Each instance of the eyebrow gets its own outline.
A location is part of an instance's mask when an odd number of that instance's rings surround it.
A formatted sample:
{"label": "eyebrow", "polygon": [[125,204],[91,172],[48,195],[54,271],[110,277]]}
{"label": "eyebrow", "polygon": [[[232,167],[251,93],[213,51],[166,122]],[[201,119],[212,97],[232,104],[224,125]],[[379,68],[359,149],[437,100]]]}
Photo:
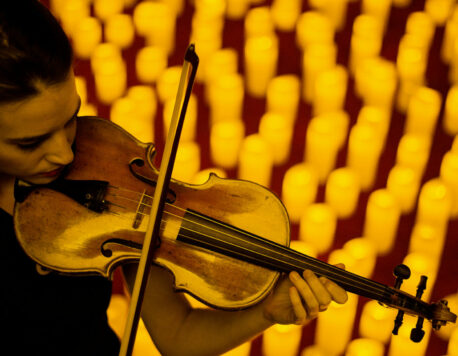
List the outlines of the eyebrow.
{"label": "eyebrow", "polygon": [[[21,143],[33,141],[38,141],[47,139],[53,133],[46,133],[46,134],[35,136],[10,139],[9,141],[12,143]],[[73,114],[67,121],[65,124],[66,125],[73,119],[76,117],[80,109],[81,105],[81,99],[82,98],[78,97],[78,104],[76,109]]]}

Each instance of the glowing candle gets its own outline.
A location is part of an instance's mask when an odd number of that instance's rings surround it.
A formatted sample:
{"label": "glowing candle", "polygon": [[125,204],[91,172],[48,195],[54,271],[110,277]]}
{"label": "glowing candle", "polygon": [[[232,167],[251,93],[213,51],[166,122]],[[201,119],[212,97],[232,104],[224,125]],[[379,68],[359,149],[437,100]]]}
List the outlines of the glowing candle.
{"label": "glowing candle", "polygon": [[440,177],[443,182],[448,186],[450,192],[452,203],[450,215],[453,219],[458,216],[458,159],[458,152],[449,151],[443,157],[440,169]]}
{"label": "glowing candle", "polygon": [[314,202],[316,197],[318,186],[318,179],[315,170],[308,164],[303,163],[301,164],[297,164],[289,168],[284,175],[282,186],[282,200],[288,212],[289,217],[292,222],[296,223],[298,222],[308,206]]}
{"label": "glowing candle", "polygon": [[173,66],[167,68],[163,70],[159,77],[157,81],[157,89],[159,98],[161,102],[165,102],[168,99],[176,96],[181,75],[181,70],[182,70],[180,66]]}
{"label": "glowing candle", "polygon": [[244,138],[240,151],[239,161],[238,178],[255,182],[264,186],[269,187],[271,178],[273,162],[273,157],[271,149],[266,141],[258,134],[253,134]]}
{"label": "glowing candle", "polygon": [[109,17],[113,15],[122,13],[124,6],[124,0],[94,0],[93,5],[95,16],[100,19],[104,22],[108,20]]}
{"label": "glowing candle", "polygon": [[368,125],[373,127],[377,137],[380,141],[380,144],[382,148],[384,147],[390,124],[390,113],[386,110],[379,107],[373,106],[363,106],[359,112],[357,119],[357,124]]}
{"label": "glowing candle", "polygon": [[289,121],[282,114],[272,113],[268,112],[262,116],[259,125],[259,134],[264,138],[271,148],[273,153],[273,161],[274,165],[279,165],[283,164],[288,160],[290,153],[293,130],[292,126]]}
{"label": "glowing candle", "polygon": [[333,26],[337,30],[341,30],[345,24],[346,12],[347,4],[348,0],[311,0],[310,3],[311,8],[315,9],[326,15],[331,21]]}
{"label": "glowing candle", "polygon": [[384,255],[391,251],[396,237],[399,219],[400,217],[400,208],[394,196],[387,189],[380,189],[371,193],[368,200],[365,217],[363,236],[373,242],[376,247],[378,254]]}
{"label": "glowing candle", "polygon": [[271,9],[271,13],[273,22],[278,29],[282,31],[293,31],[295,27],[296,23],[301,11],[302,4],[300,0],[274,0]]}
{"label": "glowing candle", "polygon": [[101,42],[102,36],[102,28],[99,20],[93,17],[86,17],[81,19],[76,23],[75,28],[73,34],[73,48],[75,52],[76,56],[84,59],[88,59],[91,55],[97,46]]}
{"label": "glowing candle", "polygon": [[354,322],[358,298],[355,294],[348,294],[348,301],[344,304],[339,304],[332,302],[329,306],[328,310],[324,313],[320,313],[317,322],[316,327],[315,342],[321,349],[325,350],[327,355],[333,355],[342,354],[345,350],[346,346],[350,340]]}
{"label": "glowing candle", "polygon": [[418,318],[408,315],[404,315],[403,325],[400,327],[398,335],[392,335],[387,354],[389,356],[395,356],[416,355],[421,356],[426,355],[427,346],[429,341],[431,330],[431,324],[425,322],[423,325],[423,330],[425,331],[425,335],[420,343],[415,343],[410,340],[410,335],[411,331],[415,326]]}
{"label": "glowing candle", "polygon": [[78,113],[79,116],[98,116],[97,112],[97,108],[95,105],[87,103],[82,103],[80,109]]}
{"label": "glowing candle", "polygon": [[80,97],[81,101],[82,104],[87,103],[87,85],[86,80],[84,76],[75,76],[75,83],[77,92]]}
{"label": "glowing candle", "polygon": [[64,30],[69,37],[72,37],[76,26],[78,22],[82,19],[90,16],[90,12],[89,3],[87,0],[66,0],[64,3],[63,1],[60,10],[60,19]]}
{"label": "glowing candle", "polygon": [[443,231],[447,228],[448,221],[450,217],[452,202],[452,198],[449,187],[440,179],[436,178],[428,181],[421,187],[418,204],[416,220],[417,223],[424,223],[429,224]]}
{"label": "glowing candle", "polygon": [[411,234],[409,244],[408,253],[417,253],[425,255],[430,257],[434,260],[438,261],[441,256],[445,240],[445,235],[438,229],[432,226],[422,223],[418,223],[420,224],[415,224]]}
{"label": "glowing candle", "polygon": [[449,63],[452,58],[452,50],[455,39],[458,33],[458,7],[455,7],[450,17],[447,21],[445,28],[445,32],[443,38],[441,52],[441,57],[444,62]]}
{"label": "glowing candle", "polygon": [[244,21],[245,35],[246,39],[251,37],[264,36],[271,36],[274,32],[274,26],[270,10],[270,7],[265,6],[261,6],[250,9],[247,13]]}
{"label": "glowing candle", "polygon": [[452,144],[451,151],[457,153],[458,153],[458,135],[455,135],[455,137]]}
{"label": "glowing candle", "polygon": [[334,168],[336,162],[339,145],[339,138],[336,133],[334,124],[332,120],[330,120],[329,116],[324,115],[322,116],[317,116],[311,120],[307,129],[306,138],[305,161],[313,166],[316,170],[318,174],[319,183],[324,183],[329,174]]}
{"label": "glowing candle", "polygon": [[224,74],[214,80],[209,92],[210,110],[210,117],[212,125],[220,121],[237,120],[242,118],[243,103],[244,97],[244,84],[242,75],[235,73]]}
{"label": "glowing candle", "polygon": [[431,43],[434,36],[435,26],[432,19],[428,13],[420,11],[410,13],[407,19],[406,26],[406,32],[417,36],[421,38],[424,38],[429,47]]}
{"label": "glowing candle", "polygon": [[110,104],[123,95],[126,89],[126,85],[127,77],[125,65],[124,63],[117,60],[113,61],[109,61],[100,66],[95,74],[95,84],[97,97],[103,104]]}
{"label": "glowing candle", "polygon": [[284,325],[276,324],[263,332],[263,346],[262,344],[263,355],[268,356],[276,356],[280,355],[289,356],[295,356],[299,347],[302,333],[302,328],[297,325]]}
{"label": "glowing candle", "polygon": [[458,354],[458,328],[454,328],[452,332],[448,343],[447,352],[448,355],[454,355]]}
{"label": "glowing candle", "polygon": [[210,177],[210,174],[214,174],[220,178],[226,178],[227,176],[224,170],[217,168],[212,167],[212,168],[205,169],[198,172],[196,174],[193,178],[192,181],[193,184],[198,184],[198,185],[206,183]]}
{"label": "glowing candle", "polygon": [[129,47],[133,43],[134,37],[134,28],[133,21],[130,15],[124,14],[114,14],[107,19],[105,26],[105,37],[107,42],[113,43],[123,49]]}
{"label": "glowing candle", "polygon": [[396,199],[398,203],[402,213],[410,213],[414,208],[417,198],[420,185],[420,180],[418,174],[410,167],[399,165],[395,165],[389,172],[386,189],[391,192]]}
{"label": "glowing candle", "polygon": [[444,130],[450,135],[454,135],[458,134],[458,84],[449,89],[446,100],[445,105],[445,111],[443,123]]}
{"label": "glowing candle", "polygon": [[111,43],[99,43],[93,51],[90,58],[91,64],[91,70],[95,75],[99,70],[99,68],[104,67],[106,63],[111,62],[115,62],[122,63],[123,61],[121,53],[119,47]]}
{"label": "glowing candle", "polygon": [[355,261],[355,273],[367,278],[371,277],[375,267],[376,259],[376,250],[374,245],[369,239],[363,238],[354,238],[344,243],[343,249],[349,253],[353,257]]}
{"label": "glowing candle", "polygon": [[362,0],[362,13],[371,15],[380,20],[382,24],[383,28],[385,28],[387,22],[390,14],[391,4],[392,0]]}
{"label": "glowing candle", "polygon": [[157,102],[156,95],[152,87],[144,85],[137,85],[129,88],[127,92],[127,96],[132,102],[135,107],[135,117],[137,117],[139,122],[143,129],[138,137],[145,142],[154,142],[154,119],[157,107]]}
{"label": "glowing candle", "polygon": [[361,315],[359,325],[359,336],[379,341],[386,344],[390,338],[393,327],[393,321],[396,315],[396,310],[384,307],[379,304],[378,301],[370,300],[365,303]]}
{"label": "glowing candle", "polygon": [[171,7],[167,4],[163,2],[150,2],[148,1],[139,3],[135,8],[133,14],[134,25],[138,34],[145,37],[147,45],[155,45],[163,48],[168,55],[174,50],[175,28],[175,15]]}
{"label": "glowing candle", "polygon": [[426,0],[425,5],[425,11],[431,18],[434,23],[439,26],[443,26],[449,17],[452,12],[455,1],[453,0]]}
{"label": "glowing candle", "polygon": [[427,287],[422,297],[422,300],[429,301],[433,290],[435,282],[440,261],[435,259],[431,257],[417,252],[413,252],[406,255],[402,263],[408,266],[411,271],[411,275],[409,279],[404,280],[402,287],[402,290],[413,295],[417,294],[416,293],[417,287],[419,282],[422,275],[428,276]]}
{"label": "glowing candle", "polygon": [[239,153],[245,130],[243,122],[240,120],[234,120],[230,121],[225,121],[216,123],[211,127],[210,140],[210,150],[212,162],[216,165],[221,167],[230,169],[235,167],[237,165]]}
{"label": "glowing candle", "polygon": [[303,241],[297,240],[292,240],[290,244],[290,248],[292,249],[308,256],[316,258],[317,257],[317,253],[315,247],[311,244]]}
{"label": "glowing candle", "polygon": [[266,105],[267,109],[266,111],[280,114],[284,116],[291,126],[294,124],[297,113],[300,96],[300,83],[299,78],[295,75],[282,75],[273,78],[268,84],[267,93],[267,101]]}
{"label": "glowing candle", "polygon": [[326,183],[325,196],[325,202],[330,205],[335,212],[338,218],[347,218],[351,216],[356,209],[358,202],[360,190],[358,177],[349,167],[342,167],[344,168],[339,168],[331,172]]}
{"label": "glowing candle", "polygon": [[412,134],[404,134],[399,142],[397,151],[396,160],[396,165],[405,166],[413,169],[417,174],[420,179],[422,176],[429,157],[429,139],[423,136]]}
{"label": "glowing candle", "polygon": [[335,111],[322,113],[319,117],[323,117],[330,121],[333,125],[338,144],[339,149],[343,147],[347,141],[349,122],[350,124],[350,118],[348,113],[342,110]]}
{"label": "glowing candle", "polygon": [[439,92],[433,89],[425,87],[419,87],[412,96],[407,107],[407,115],[406,120],[405,133],[411,133],[432,136],[434,132],[441,106],[441,96]]}
{"label": "glowing candle", "polygon": [[316,248],[318,254],[324,253],[331,247],[334,240],[336,225],[336,216],[331,207],[323,203],[315,203],[308,206],[300,219],[300,229],[299,236],[300,240],[310,243]]}
{"label": "glowing candle", "polygon": [[377,134],[372,126],[365,124],[357,124],[350,130],[347,161],[347,166],[353,169],[359,178],[360,186],[363,191],[366,191],[373,186],[378,166],[378,161],[381,151],[381,141]]}
{"label": "glowing candle", "polygon": [[308,11],[301,14],[298,19],[296,27],[296,43],[302,51],[305,51],[309,44],[314,43],[332,43],[334,38],[334,29],[330,19],[323,14],[316,11]]}
{"label": "glowing candle", "polygon": [[247,37],[245,44],[245,62],[246,84],[247,92],[256,97],[263,97],[266,95],[267,87],[271,79],[276,75],[278,58],[278,39],[274,34],[269,36],[263,36]]}
{"label": "glowing candle", "polygon": [[346,351],[344,356],[384,356],[384,345],[379,341],[367,338],[359,338],[353,340],[349,343]]}
{"label": "glowing candle", "polygon": [[332,111],[342,110],[344,106],[347,89],[348,74],[344,66],[338,65],[335,67],[325,70],[318,74],[315,81],[315,85],[313,97],[313,111],[314,115],[319,115],[322,113]]}
{"label": "glowing candle", "polygon": [[334,68],[336,61],[336,47],[334,43],[313,43],[309,45],[304,53],[302,64],[303,82],[303,98],[309,103],[313,102],[315,89],[315,80],[319,73],[327,69]]}
{"label": "glowing candle", "polygon": [[[250,354],[251,346],[251,342],[249,341],[250,342],[246,342],[231,350],[227,352],[222,354],[222,356],[249,356]],[[246,1],[248,0],[243,0]]]}
{"label": "glowing candle", "polygon": [[167,57],[165,52],[163,48],[155,46],[148,46],[140,49],[137,53],[135,65],[136,67],[136,75],[140,82],[145,83],[152,83],[156,82],[166,68],[167,66]]}
{"label": "glowing candle", "polygon": [[[191,94],[186,112],[181,134],[180,138],[180,142],[194,141],[196,135],[197,115],[197,99],[194,94]],[[168,132],[170,125],[175,104],[175,98],[170,98],[165,101],[163,112],[164,133],[164,137],[167,137]]]}
{"label": "glowing candle", "polygon": [[363,76],[367,74],[367,77],[362,77],[357,68],[355,76],[364,84],[358,86],[363,87],[360,92],[365,105],[380,107],[388,111],[391,111],[397,87],[397,73],[395,64],[392,62],[379,57],[373,57],[375,58],[366,59],[361,65],[361,69],[362,71],[367,64],[370,74],[362,73]]}
{"label": "glowing candle", "polygon": [[328,354],[326,350],[324,350],[317,345],[313,345],[305,348],[303,350],[300,355],[301,356],[327,356]]}
{"label": "glowing candle", "polygon": [[195,142],[189,141],[181,142],[178,146],[175,162],[172,174],[172,178],[179,180],[183,182],[192,183],[193,178],[197,173],[200,169],[200,149],[199,145]]}
{"label": "glowing candle", "polygon": [[241,19],[244,17],[248,10],[250,2],[249,0],[227,0],[226,13],[227,17],[230,19],[236,20]]}
{"label": "glowing candle", "polygon": [[231,48],[224,48],[216,51],[211,54],[208,59],[205,72],[206,94],[206,99],[210,101],[210,94],[212,90],[213,83],[221,76],[228,74],[236,74],[238,65],[238,54],[236,50]]}

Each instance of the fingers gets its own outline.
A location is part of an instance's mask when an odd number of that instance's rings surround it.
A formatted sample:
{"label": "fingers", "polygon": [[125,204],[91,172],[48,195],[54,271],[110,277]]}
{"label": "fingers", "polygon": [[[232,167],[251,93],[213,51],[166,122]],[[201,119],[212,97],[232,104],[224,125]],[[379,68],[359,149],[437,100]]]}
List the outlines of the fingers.
{"label": "fingers", "polygon": [[[306,314],[306,318],[309,319],[315,318],[318,314],[319,310],[319,303],[309,284],[303,279],[300,276],[297,272],[290,272],[290,278],[295,288],[297,295],[300,299],[291,300],[297,318],[301,318],[302,313],[297,314],[297,309],[305,307]],[[291,296],[291,290],[290,293]]]}
{"label": "fingers", "polygon": [[332,300],[339,304],[343,304],[348,300],[348,296],[345,290],[343,289],[335,283],[324,277],[320,277],[319,279],[323,286],[324,286],[331,296]]}

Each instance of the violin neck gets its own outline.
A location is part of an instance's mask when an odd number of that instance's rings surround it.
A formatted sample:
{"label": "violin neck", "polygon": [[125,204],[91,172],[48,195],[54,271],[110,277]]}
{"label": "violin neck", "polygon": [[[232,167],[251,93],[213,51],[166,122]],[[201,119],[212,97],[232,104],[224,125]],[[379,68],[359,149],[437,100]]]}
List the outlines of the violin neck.
{"label": "violin neck", "polygon": [[189,209],[184,216],[177,240],[200,247],[255,264],[280,272],[288,272],[295,271],[302,273],[305,269],[309,269],[319,276],[323,276],[333,281],[349,292],[385,303],[391,304],[392,288],[334,266],[286,247],[274,242],[229,225]]}

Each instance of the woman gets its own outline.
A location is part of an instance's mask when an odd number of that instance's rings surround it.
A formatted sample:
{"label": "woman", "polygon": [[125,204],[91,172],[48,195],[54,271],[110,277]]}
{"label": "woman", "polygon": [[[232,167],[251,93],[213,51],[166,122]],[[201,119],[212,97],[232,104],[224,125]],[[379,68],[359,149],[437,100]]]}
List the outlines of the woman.
{"label": "woman", "polygon": [[[70,44],[57,22],[43,5],[35,0],[1,1],[0,10],[0,217],[2,245],[0,263],[5,277],[0,295],[1,301],[1,320],[7,331],[2,333],[1,339],[4,348],[14,350],[14,354],[61,355],[116,355],[119,351],[119,341],[107,323],[106,312],[111,292],[111,283],[101,277],[69,277],[43,271],[24,254],[15,237],[12,217],[14,205],[14,185],[17,178],[32,184],[42,184],[52,182],[73,159],[72,144],[75,136],[80,100],[76,91],[72,66],[72,54]],[[274,323],[291,323],[302,324],[315,317],[333,300],[343,304],[347,297],[345,291],[335,284],[308,271],[302,276],[292,273],[281,281],[273,293],[263,302],[248,310],[232,312],[192,309],[182,295],[173,292],[171,276],[158,267],[152,267],[142,309],[142,317],[155,344],[164,355],[212,355],[224,352],[250,339]],[[124,267],[125,280],[132,286],[135,275],[135,266]]]}

